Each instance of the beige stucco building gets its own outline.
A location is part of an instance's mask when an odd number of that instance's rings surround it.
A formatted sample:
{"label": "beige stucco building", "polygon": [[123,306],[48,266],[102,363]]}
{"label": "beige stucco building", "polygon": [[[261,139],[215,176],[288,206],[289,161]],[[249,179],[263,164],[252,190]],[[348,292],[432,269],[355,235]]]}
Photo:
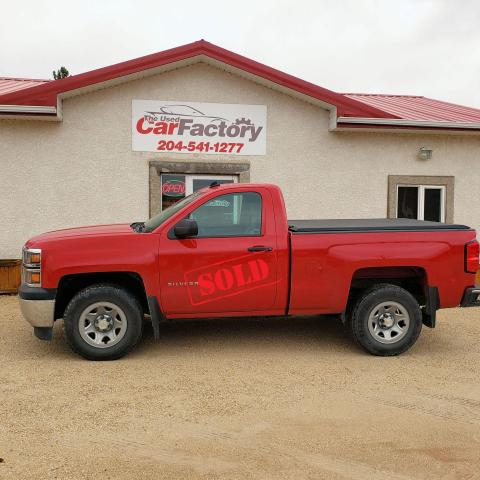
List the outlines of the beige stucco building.
{"label": "beige stucco building", "polygon": [[[480,111],[416,97],[341,95],[307,83],[202,41],[169,51],[54,82],[35,82],[26,87],[18,79],[11,90],[0,94],[0,258],[20,258],[21,247],[28,238],[45,231],[90,224],[142,221],[189,192],[212,180],[266,182],[278,184],[283,189],[289,218],[351,218],[408,216],[467,224],[480,230],[480,168]],[[178,147],[179,136],[169,151],[147,147],[142,151],[134,145],[146,139],[137,129],[136,102],[142,100],[167,108],[170,121],[185,118],[202,123],[220,125],[221,120],[205,116],[197,104],[217,111],[246,112],[238,122],[247,125],[255,106],[262,106],[265,117],[260,117],[262,142],[252,154],[220,153],[219,138],[189,137]],[[145,129],[162,119],[157,111],[157,119],[145,122]],[[209,151],[199,149],[197,144],[210,142]],[[158,134],[151,145],[169,137]],[[243,139],[226,137],[221,140],[238,142]],[[173,111],[180,105],[190,110]],[[191,152],[187,147],[190,140],[194,142]]]}

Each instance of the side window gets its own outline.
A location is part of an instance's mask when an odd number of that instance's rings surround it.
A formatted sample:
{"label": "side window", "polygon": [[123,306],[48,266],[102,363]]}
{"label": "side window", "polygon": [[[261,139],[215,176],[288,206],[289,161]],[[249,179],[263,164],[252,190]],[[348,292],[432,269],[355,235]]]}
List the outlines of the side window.
{"label": "side window", "polygon": [[237,193],[221,195],[210,200],[192,212],[189,217],[198,223],[198,237],[217,237],[240,236],[257,236],[261,235],[262,202],[261,195],[255,192],[245,192],[243,193]]}
{"label": "side window", "polygon": [[403,186],[399,185],[397,193],[397,218],[408,218],[441,222],[445,222],[445,186],[426,186],[422,185],[416,186]]}
{"label": "side window", "polygon": [[453,223],[454,219],[454,176],[422,176],[400,175],[389,175],[388,180],[388,214],[389,218],[408,218],[431,221]]}

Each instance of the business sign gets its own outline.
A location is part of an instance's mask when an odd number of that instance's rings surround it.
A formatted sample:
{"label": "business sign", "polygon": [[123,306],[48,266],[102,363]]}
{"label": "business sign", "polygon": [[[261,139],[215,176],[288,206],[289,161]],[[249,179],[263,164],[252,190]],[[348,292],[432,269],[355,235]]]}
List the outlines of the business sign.
{"label": "business sign", "polygon": [[194,153],[232,155],[266,155],[266,106],[233,104],[201,103],[176,101],[132,100],[132,147],[134,151],[167,152],[190,154]]}

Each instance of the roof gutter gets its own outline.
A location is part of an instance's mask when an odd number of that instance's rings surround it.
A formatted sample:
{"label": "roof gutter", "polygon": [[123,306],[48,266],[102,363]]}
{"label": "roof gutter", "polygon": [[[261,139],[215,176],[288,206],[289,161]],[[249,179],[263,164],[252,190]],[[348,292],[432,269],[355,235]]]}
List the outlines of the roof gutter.
{"label": "roof gutter", "polygon": [[57,115],[57,108],[50,106],[42,106],[20,105],[0,105],[0,113],[25,114],[40,114]]}
{"label": "roof gutter", "polygon": [[369,118],[347,117],[339,117],[337,120],[337,127],[341,127],[344,124],[377,125],[384,126],[412,127],[415,128],[421,127],[432,128],[457,129],[461,129],[480,130],[480,122],[460,122],[438,121],[418,120],[396,119]]}

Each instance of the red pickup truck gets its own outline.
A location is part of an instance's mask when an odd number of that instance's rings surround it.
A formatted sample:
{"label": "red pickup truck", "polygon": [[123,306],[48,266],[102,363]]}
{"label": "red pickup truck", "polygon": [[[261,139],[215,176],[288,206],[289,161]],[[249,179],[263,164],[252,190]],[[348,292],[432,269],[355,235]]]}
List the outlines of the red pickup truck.
{"label": "red pickup truck", "polygon": [[73,228],[42,234],[28,241],[23,249],[23,281],[19,292],[21,311],[40,339],[51,340],[54,321],[63,318],[66,340],[73,350],[87,359],[104,360],[121,358],[140,341],[145,317],[150,317],[155,337],[159,336],[159,323],[178,318],[307,315],[338,314],[358,344],[372,354],[387,356],[403,353],[415,343],[423,325],[434,327],[438,308],[480,305],[480,289],[475,288],[475,276],[479,261],[479,247],[474,230],[466,226],[404,219],[348,220],[287,220],[283,196],[278,186],[266,184],[236,184],[220,185],[214,184],[192,194],[145,222]]}

